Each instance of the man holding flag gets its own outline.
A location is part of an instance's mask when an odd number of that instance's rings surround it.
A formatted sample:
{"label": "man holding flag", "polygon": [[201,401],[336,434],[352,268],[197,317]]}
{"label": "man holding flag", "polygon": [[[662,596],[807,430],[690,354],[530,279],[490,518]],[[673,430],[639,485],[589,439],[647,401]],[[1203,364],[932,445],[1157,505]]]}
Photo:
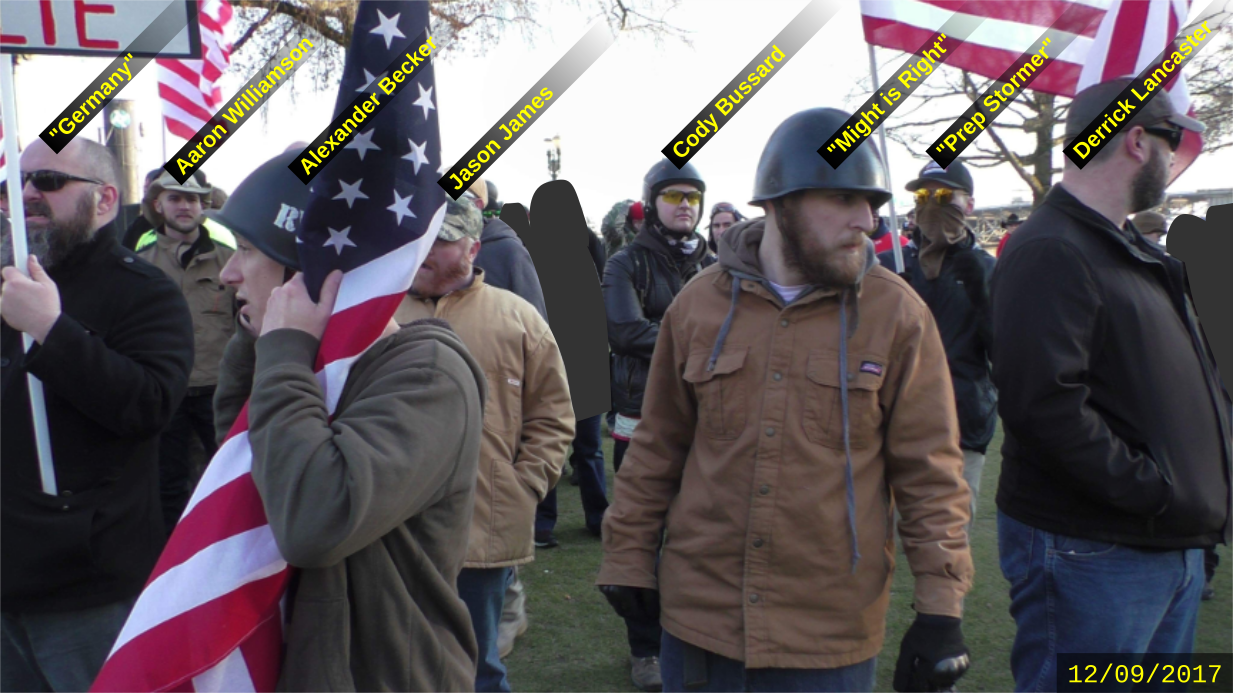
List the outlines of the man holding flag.
{"label": "man holding flag", "polygon": [[[441,148],[433,93],[433,66],[426,63],[414,78],[428,99],[399,94],[365,124],[365,148],[346,149],[305,188],[287,167],[297,152],[288,152],[263,165],[241,185],[218,214],[237,235],[237,250],[221,278],[237,290],[241,328],[224,355],[215,402],[217,426],[235,423],[208,468],[98,679],[93,690],[461,690],[473,688],[477,652],[467,609],[456,593],[456,579],[465,558],[482,424],[483,374],[453,332],[437,321],[399,328],[391,319],[446,217],[446,195],[436,183]],[[379,87],[364,74],[377,74],[427,32],[428,2],[360,2],[334,113]],[[409,141],[428,156],[405,157]]]}

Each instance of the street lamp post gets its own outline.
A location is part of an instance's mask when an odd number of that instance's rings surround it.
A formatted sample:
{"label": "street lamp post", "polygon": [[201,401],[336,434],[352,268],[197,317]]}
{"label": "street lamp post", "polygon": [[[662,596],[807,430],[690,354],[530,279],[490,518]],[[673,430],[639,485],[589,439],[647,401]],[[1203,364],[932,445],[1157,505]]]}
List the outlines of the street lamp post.
{"label": "street lamp post", "polygon": [[560,142],[560,136],[557,135],[551,138],[545,138],[545,142],[549,144],[547,151],[548,168],[550,173],[551,179],[555,181],[560,170],[561,153]]}

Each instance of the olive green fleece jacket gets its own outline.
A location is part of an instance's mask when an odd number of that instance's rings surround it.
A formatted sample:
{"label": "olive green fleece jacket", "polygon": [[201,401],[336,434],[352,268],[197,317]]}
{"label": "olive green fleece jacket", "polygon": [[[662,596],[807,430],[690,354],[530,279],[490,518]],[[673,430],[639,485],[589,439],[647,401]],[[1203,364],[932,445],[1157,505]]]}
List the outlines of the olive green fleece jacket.
{"label": "olive green fleece jacket", "polygon": [[249,438],[253,453],[253,476],[281,554],[300,571],[287,616],[286,644],[279,689],[320,691],[391,690],[474,691],[477,647],[466,605],[457,596],[456,580],[466,556],[483,419],[484,374],[456,335],[441,321],[421,321],[379,341],[353,364],[332,419],[312,369],[320,342],[304,331],[277,329],[255,341],[241,329],[224,354],[216,398],[216,426],[221,436],[231,427],[249,393]]}

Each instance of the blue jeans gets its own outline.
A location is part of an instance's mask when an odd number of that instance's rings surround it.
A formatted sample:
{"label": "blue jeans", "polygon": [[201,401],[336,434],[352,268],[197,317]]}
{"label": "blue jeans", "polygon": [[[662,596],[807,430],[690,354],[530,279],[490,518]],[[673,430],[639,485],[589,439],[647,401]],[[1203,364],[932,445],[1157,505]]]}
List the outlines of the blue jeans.
{"label": "blue jeans", "polygon": [[[1118,544],[1075,538],[1034,529],[998,511],[1000,565],[1004,576],[1011,584],[1011,613],[1018,626],[1010,658],[1017,691],[1057,691],[1056,654],[1061,653],[1185,653],[1192,652],[1204,577],[1203,549],[1147,550]],[[1131,690],[1129,681],[1123,690]]]}
{"label": "blue jeans", "polygon": [[507,587],[513,580],[514,570],[508,568],[476,569],[465,568],[461,570],[457,582],[459,595],[468,608],[477,640],[479,656],[475,690],[479,692],[510,692],[511,688],[507,678],[507,671],[499,656],[498,645],[498,628],[504,604],[504,598]]}
{"label": "blue jeans", "polygon": [[0,691],[86,691],[93,683],[127,618],[136,599],[129,599],[121,602],[83,610],[67,612],[18,614],[6,612],[2,614],[3,639],[0,654]]}
{"label": "blue jeans", "polygon": [[[601,432],[602,414],[576,422],[576,431],[570,463],[579,473],[579,487],[587,528],[598,535],[608,503],[606,496],[605,462],[601,445]],[[554,487],[537,507],[535,526],[536,531],[551,531],[555,529],[557,518],[557,506],[556,487]]]}
{"label": "blue jeans", "polygon": [[708,651],[704,653],[706,665],[706,684],[685,687],[685,651],[689,646],[665,630],[662,635],[662,651],[660,663],[663,691],[702,691],[709,692],[732,691],[752,692],[777,691],[872,691],[874,687],[877,657],[852,665],[831,669],[797,669],[775,668],[746,669],[743,662],[727,658]]}

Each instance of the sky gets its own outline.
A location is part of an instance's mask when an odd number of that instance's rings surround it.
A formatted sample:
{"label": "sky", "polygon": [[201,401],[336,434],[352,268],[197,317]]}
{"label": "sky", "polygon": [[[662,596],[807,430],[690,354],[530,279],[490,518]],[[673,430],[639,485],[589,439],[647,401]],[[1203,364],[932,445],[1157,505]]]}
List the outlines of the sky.
{"label": "sky", "polygon": [[[640,197],[642,175],[663,156],[659,151],[807,4],[805,0],[765,0],[755,3],[726,0],[686,0],[663,16],[666,21],[689,32],[693,45],[624,34],[508,148],[484,175],[498,185],[501,201],[529,204],[536,188],[549,179],[544,139],[560,136],[562,153],[560,177],[571,182],[595,228],[614,201]],[[856,83],[868,77],[869,60],[856,1],[850,3],[817,32],[691,160],[707,182],[706,207],[721,200],[732,201],[753,217],[760,212],[748,204],[759,155],[773,129],[792,113],[822,105],[853,110],[866,96]],[[587,30],[593,21],[571,2],[544,0],[540,4],[552,8],[528,43],[516,30],[478,56],[471,49],[446,54],[436,62],[436,90],[445,160],[451,165],[529,89]],[[282,86],[257,115],[226,141],[203,167],[212,183],[231,191],[252,170],[296,141],[313,139],[331,120],[335,91],[312,93],[308,70],[301,70],[294,101],[290,85]],[[38,56],[16,67],[17,106],[23,147],[108,64],[108,59]],[[139,156],[142,172],[164,164],[155,66],[149,66],[117,98],[135,100],[136,125],[140,123]],[[1031,199],[1029,188],[1007,164],[993,169],[974,170],[977,208]],[[1233,167],[1233,148],[1203,155],[1169,188],[1173,193],[1217,187]],[[912,204],[903,186],[928,162],[924,155],[889,141],[890,175],[900,215]],[[958,110],[926,103],[914,117],[958,117]],[[227,74],[222,83],[223,97],[230,97],[251,75]],[[184,142],[168,134],[165,156],[172,156]],[[902,53],[878,49],[879,63],[902,59]],[[85,133],[97,139],[102,116]],[[1002,131],[1013,147],[1017,133]]]}

